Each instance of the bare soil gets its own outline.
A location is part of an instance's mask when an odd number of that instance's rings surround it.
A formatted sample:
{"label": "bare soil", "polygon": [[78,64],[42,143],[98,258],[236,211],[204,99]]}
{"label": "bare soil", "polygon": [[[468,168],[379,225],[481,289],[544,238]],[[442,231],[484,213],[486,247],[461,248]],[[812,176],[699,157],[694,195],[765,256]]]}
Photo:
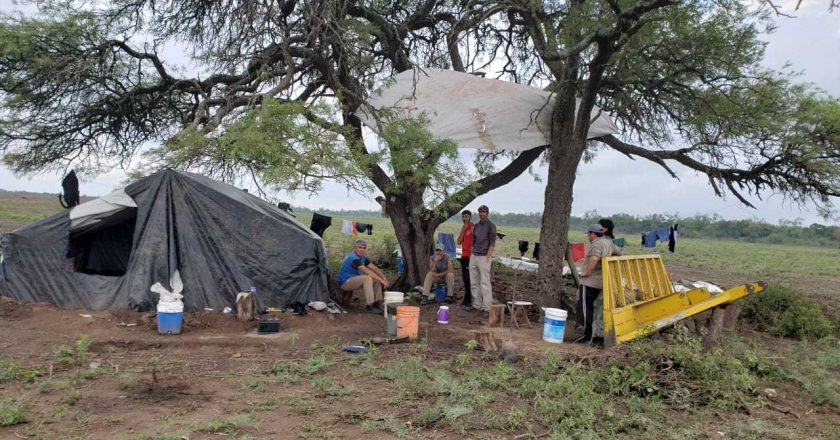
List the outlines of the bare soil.
{"label": "bare soil", "polygon": [[[354,354],[343,352],[337,347],[384,335],[386,328],[383,316],[365,314],[355,305],[339,316],[311,311],[306,317],[280,312],[281,333],[272,335],[257,335],[254,322],[238,322],[235,316],[214,312],[187,313],[181,335],[159,335],[151,315],[122,310],[63,310],[44,304],[26,305],[0,297],[0,358],[13,360],[25,367],[39,369],[42,375],[33,383],[0,381],[0,399],[23,401],[28,423],[0,428],[0,439],[56,438],[125,439],[155,438],[163,434],[184,432],[183,439],[215,439],[223,435],[233,438],[396,438],[390,431],[366,429],[361,420],[396,423],[410,431],[412,417],[422,410],[417,404],[394,401],[394,390],[378,381],[357,373]],[[448,359],[467,352],[465,345],[477,331],[492,331],[500,340],[508,337],[509,329],[485,327],[479,314],[450,307],[450,324],[442,325],[435,322],[436,305],[421,306],[420,336],[429,360]],[[838,411],[812,405],[801,390],[792,387],[778,390],[784,398],[784,408],[757,408],[753,416],[775,426],[794,426],[799,433],[824,432],[825,423],[840,424]],[[276,381],[270,373],[275,361],[302,361],[321,351],[334,364],[328,371],[337,384],[355,388],[351,395],[336,397],[317,392],[305,384]],[[549,344],[542,341],[537,306],[532,311],[533,326],[510,331],[524,363],[542,357],[549,349],[565,359],[593,359],[624,355],[621,347],[606,350],[579,344]],[[55,352],[61,344],[72,348],[81,334],[91,336],[88,353],[79,365],[66,365]],[[383,363],[417,354],[419,343],[379,346],[379,355]],[[534,274],[523,273],[516,280],[520,298],[548,305],[533,293]],[[721,413],[717,423],[704,427],[706,438],[721,438],[720,432],[734,419],[745,419],[744,415]],[[503,270],[496,273],[497,300],[508,299],[512,291],[511,273]],[[242,426],[212,431],[209,424],[237,416],[253,418]],[[746,336],[763,347],[779,347],[780,340],[745,330]],[[425,429],[422,438],[465,438],[462,434],[444,429]],[[689,412],[668,410],[675,425],[692,425],[692,416]],[[480,432],[468,434],[467,438],[511,438],[522,433]],[[77,377],[92,366],[104,367],[110,373],[86,380]],[[572,323],[567,326],[567,340],[575,337]],[[467,354],[480,360],[480,351]],[[309,400],[311,407],[294,403]],[[503,407],[516,402],[496,402]]]}

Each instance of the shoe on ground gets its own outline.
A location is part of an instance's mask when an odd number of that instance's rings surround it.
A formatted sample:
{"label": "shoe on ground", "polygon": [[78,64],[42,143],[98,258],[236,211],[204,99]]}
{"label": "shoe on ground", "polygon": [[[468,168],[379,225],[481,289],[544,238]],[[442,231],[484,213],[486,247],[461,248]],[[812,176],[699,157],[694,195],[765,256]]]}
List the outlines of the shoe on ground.
{"label": "shoe on ground", "polygon": [[489,315],[489,311],[482,311],[481,313],[481,317],[484,319],[489,319],[490,313]]}
{"label": "shoe on ground", "polygon": [[592,338],[590,337],[582,336],[574,341],[574,343],[588,344],[592,342]]}
{"label": "shoe on ground", "polygon": [[383,310],[375,305],[371,305],[366,307],[366,313],[373,314],[382,314]]}
{"label": "shoe on ground", "polygon": [[468,311],[472,311],[475,309],[470,305],[465,304],[461,304],[458,306],[461,310]]}

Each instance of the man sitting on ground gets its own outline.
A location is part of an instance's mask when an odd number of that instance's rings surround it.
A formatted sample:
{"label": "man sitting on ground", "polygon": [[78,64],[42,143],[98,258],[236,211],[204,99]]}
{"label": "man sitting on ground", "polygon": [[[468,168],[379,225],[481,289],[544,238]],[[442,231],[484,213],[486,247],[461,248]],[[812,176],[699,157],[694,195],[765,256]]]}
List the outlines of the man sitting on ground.
{"label": "man sitting on ground", "polygon": [[373,314],[382,313],[381,303],[383,296],[383,289],[389,286],[388,280],[383,272],[366,257],[367,244],[365,240],[357,240],[352,251],[344,259],[338,275],[338,283],[340,288],[345,291],[354,291],[363,290],[365,295],[366,311]]}
{"label": "man sitting on ground", "polygon": [[451,302],[452,297],[454,290],[454,275],[452,262],[449,256],[445,254],[442,244],[436,244],[435,253],[430,258],[430,262],[428,270],[424,280],[423,289],[423,294],[427,297],[431,295],[432,284],[442,283],[445,282],[447,286],[447,301]]}

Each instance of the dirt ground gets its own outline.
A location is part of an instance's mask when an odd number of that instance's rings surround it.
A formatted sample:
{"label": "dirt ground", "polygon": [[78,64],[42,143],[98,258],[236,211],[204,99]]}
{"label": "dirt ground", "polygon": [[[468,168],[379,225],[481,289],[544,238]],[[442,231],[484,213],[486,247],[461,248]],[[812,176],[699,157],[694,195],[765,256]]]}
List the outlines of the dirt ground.
{"label": "dirt ground", "polygon": [[[0,398],[25,400],[27,423],[0,428],[0,439],[59,438],[123,439],[164,438],[217,439],[223,434],[235,438],[397,438],[389,432],[367,430],[353,419],[362,416],[385,424],[389,419],[376,414],[387,414],[405,426],[420,408],[394,402],[394,391],[371,378],[354,373],[357,355],[342,352],[339,347],[386,333],[384,317],[362,313],[356,306],[347,313],[332,317],[326,313],[311,311],[306,317],[281,312],[281,333],[272,335],[257,335],[254,322],[241,323],[234,316],[213,312],[187,313],[181,335],[159,335],[149,315],[126,311],[60,310],[46,304],[24,305],[4,298],[0,303],[0,358],[14,360],[27,368],[39,368],[41,377],[33,384],[0,381]],[[485,327],[478,313],[451,308],[449,325],[435,322],[436,304],[422,306],[420,329],[421,344],[381,345],[378,354],[384,360],[405,358],[422,349],[429,353],[428,359],[450,359],[463,352],[476,331],[492,331],[501,339],[507,338],[508,329]],[[301,383],[286,383],[269,379],[273,364],[279,360],[306,360],[317,350],[335,364],[329,371],[341,386],[354,386],[355,394],[337,398],[316,397],[309,411],[282,402],[307,402],[313,390]],[[540,357],[551,349],[562,358],[583,359],[622,355],[620,349],[603,349],[576,344],[550,344],[541,340],[542,325],[535,320],[533,326],[511,331],[521,358]],[[794,397],[795,416],[762,409],[764,417],[782,425],[794,422],[803,426],[840,422],[837,411],[813,408],[792,389],[787,394]],[[82,335],[89,335],[91,343],[79,365],[67,365],[57,354],[59,345],[73,347]],[[206,428],[210,423],[241,414],[256,414],[240,429]],[[513,281],[503,270],[496,281],[500,299],[509,295]],[[423,438],[464,438],[461,434],[445,430],[425,430]],[[535,278],[527,273],[516,280],[526,300]],[[513,438],[505,433],[471,433],[470,439],[492,434],[499,438]],[[90,369],[108,372],[92,378],[83,377]],[[715,438],[716,426],[708,426],[708,438]],[[161,434],[183,431],[186,435],[165,437]],[[675,418],[691,417],[685,413],[674,413]],[[576,336],[569,330],[567,340]]]}

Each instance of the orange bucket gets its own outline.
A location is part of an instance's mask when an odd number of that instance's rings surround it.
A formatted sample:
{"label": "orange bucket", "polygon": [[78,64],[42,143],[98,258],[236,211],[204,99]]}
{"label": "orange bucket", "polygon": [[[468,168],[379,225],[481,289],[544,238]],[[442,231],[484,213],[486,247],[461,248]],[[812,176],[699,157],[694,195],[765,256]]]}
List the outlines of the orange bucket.
{"label": "orange bucket", "polygon": [[396,309],[397,324],[397,338],[408,336],[412,340],[417,340],[418,335],[420,308],[415,306],[398,306]]}

